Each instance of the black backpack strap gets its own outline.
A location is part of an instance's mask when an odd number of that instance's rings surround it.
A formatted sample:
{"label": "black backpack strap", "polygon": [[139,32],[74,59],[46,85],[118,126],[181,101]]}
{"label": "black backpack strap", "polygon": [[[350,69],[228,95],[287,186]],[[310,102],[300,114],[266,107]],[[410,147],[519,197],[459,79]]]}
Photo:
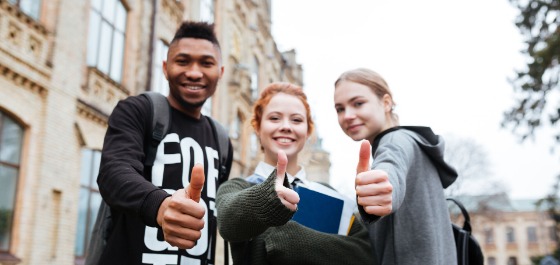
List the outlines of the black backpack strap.
{"label": "black backpack strap", "polygon": [[464,230],[470,233],[472,233],[472,230],[470,222],[470,217],[466,209],[462,203],[457,200],[453,198],[447,198],[448,201],[451,201],[455,203],[460,209],[464,218],[464,222],[463,229]]}
{"label": "black backpack strap", "polygon": [[165,96],[157,92],[149,91],[141,94],[149,99],[152,112],[151,139],[147,143],[146,158],[144,162],[145,166],[153,166],[158,146],[168,132],[171,123],[170,106]]}
{"label": "black backpack strap", "polygon": [[[218,145],[220,159],[219,170],[219,177],[218,181],[220,184],[226,181],[228,177],[227,174],[227,163],[229,152],[229,137],[226,129],[218,122],[211,117],[207,116],[210,121],[211,126],[214,134],[215,139]],[[229,265],[229,246],[228,241],[224,239],[224,264]]]}
{"label": "black backpack strap", "polygon": [[215,139],[218,144],[219,153],[220,157],[219,174],[219,184],[228,179],[226,175],[228,171],[227,168],[227,163],[229,151],[229,137],[227,131],[219,122],[212,118],[207,116],[210,121],[210,123],[214,132]]}

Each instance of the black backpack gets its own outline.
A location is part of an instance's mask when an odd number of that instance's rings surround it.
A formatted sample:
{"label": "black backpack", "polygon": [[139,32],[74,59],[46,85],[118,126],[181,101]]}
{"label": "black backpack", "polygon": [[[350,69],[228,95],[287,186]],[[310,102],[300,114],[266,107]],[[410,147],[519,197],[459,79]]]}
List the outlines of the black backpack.
{"label": "black backpack", "polygon": [[[162,94],[150,91],[141,94],[149,99],[152,111],[152,128],[151,139],[148,139],[149,143],[147,145],[144,165],[149,166],[153,166],[158,146],[168,132],[171,123],[170,106],[166,98]],[[103,200],[99,208],[86,255],[85,265],[98,265],[102,254],[107,242],[112,225],[112,221],[110,208]],[[228,134],[225,128],[211,117],[207,116],[211,122],[210,122],[218,147],[220,156],[219,175],[218,183],[222,183],[227,180],[227,160],[229,152],[229,139]],[[224,258],[227,265],[229,260],[227,241],[223,240],[225,244],[224,248],[225,252]]]}
{"label": "black backpack", "polygon": [[470,217],[465,207],[458,200],[451,198],[447,198],[448,201],[452,201],[459,207],[464,218],[464,222],[462,227],[452,223],[452,227],[456,243],[458,261],[458,265],[484,265],[484,259],[483,254],[479,244],[472,234],[472,230],[470,222]]}

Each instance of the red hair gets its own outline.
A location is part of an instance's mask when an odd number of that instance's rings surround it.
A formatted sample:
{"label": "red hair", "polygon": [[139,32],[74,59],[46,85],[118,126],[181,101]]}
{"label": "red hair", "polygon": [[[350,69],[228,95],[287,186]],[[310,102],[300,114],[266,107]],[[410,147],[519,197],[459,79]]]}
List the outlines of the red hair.
{"label": "red hair", "polygon": [[251,120],[251,124],[255,131],[259,131],[264,110],[264,109],[269,103],[272,97],[279,93],[283,93],[294,96],[300,99],[304,106],[306,110],[306,114],[308,129],[308,135],[311,135],[314,129],[314,123],[311,117],[311,112],[310,107],[308,103],[307,98],[301,87],[285,82],[275,82],[277,83],[272,83],[265,87],[257,101],[254,103],[253,110],[253,115]]}

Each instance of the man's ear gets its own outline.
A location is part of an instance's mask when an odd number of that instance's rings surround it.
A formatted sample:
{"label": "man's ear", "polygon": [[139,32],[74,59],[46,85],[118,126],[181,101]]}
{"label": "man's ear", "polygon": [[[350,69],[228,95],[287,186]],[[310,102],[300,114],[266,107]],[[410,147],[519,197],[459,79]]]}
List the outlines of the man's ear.
{"label": "man's ear", "polygon": [[165,60],[163,60],[162,65],[163,72],[166,79],[169,80],[168,78],[167,69],[167,61]]}

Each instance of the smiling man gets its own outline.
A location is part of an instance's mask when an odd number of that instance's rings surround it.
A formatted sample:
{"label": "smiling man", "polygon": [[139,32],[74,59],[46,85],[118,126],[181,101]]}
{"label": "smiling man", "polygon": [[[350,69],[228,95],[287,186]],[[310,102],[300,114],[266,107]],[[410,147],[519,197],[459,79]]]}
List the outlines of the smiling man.
{"label": "smiling man", "polygon": [[[146,162],[146,146],[151,144],[152,122],[151,106],[148,98],[142,95],[132,96],[119,102],[110,116],[104,143],[98,181],[100,192],[105,202],[111,207],[112,223],[107,234],[107,243],[99,261],[92,264],[215,264],[216,221],[215,200],[217,188],[228,177],[232,159],[231,143],[228,139],[227,159],[222,166],[218,136],[210,117],[201,114],[202,106],[215,92],[223,71],[220,47],[214,32],[213,24],[202,22],[184,22],[177,31],[169,47],[167,59],[163,64],[163,71],[170,87],[170,93],[167,99],[170,106],[170,128],[158,146],[153,166]],[[189,183],[198,187],[189,189]],[[220,170],[224,165],[226,170]]]}

